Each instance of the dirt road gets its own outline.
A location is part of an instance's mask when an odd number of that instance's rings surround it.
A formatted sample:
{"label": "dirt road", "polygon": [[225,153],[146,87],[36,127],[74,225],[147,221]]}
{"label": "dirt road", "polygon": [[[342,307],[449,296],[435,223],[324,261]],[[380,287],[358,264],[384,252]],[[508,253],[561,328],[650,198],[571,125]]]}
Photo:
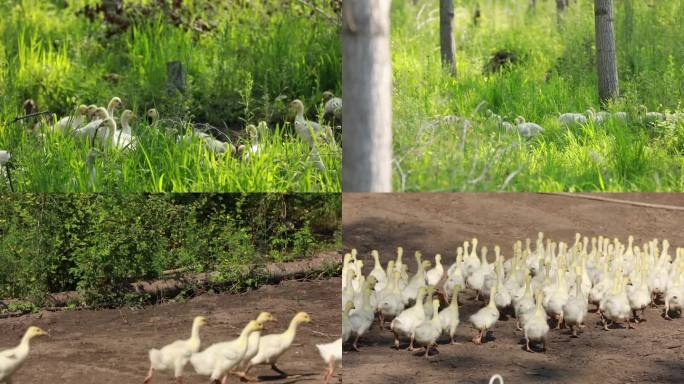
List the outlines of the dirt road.
{"label": "dirt road", "polygon": [[[340,278],[325,280],[304,282],[298,281],[285,281],[278,285],[266,286],[254,291],[239,295],[217,294],[205,294],[187,301],[152,306],[137,310],[124,309],[118,310],[47,312],[10,319],[0,320],[0,350],[17,344],[26,326],[36,325],[48,330],[52,337],[36,339],[29,358],[14,378],[14,383],[96,383],[103,384],[142,383],[149,367],[147,352],[150,348],[162,346],[177,339],[189,337],[193,316],[205,315],[210,323],[201,332],[203,346],[237,337],[244,324],[262,311],[271,311],[279,320],[275,323],[268,323],[266,333],[283,333],[296,311],[307,311],[314,322],[300,326],[293,345],[279,360],[279,367],[295,377],[280,379],[266,366],[255,367],[250,373],[274,383],[320,382],[325,366],[314,344],[332,341],[340,336],[339,290]],[[207,378],[194,374],[192,367],[186,366],[185,384],[209,383]],[[173,373],[158,373],[153,383],[173,383]],[[338,373],[332,382],[341,382]]]}
{"label": "dirt road", "polygon": [[[644,323],[631,330],[623,329],[602,331],[597,313],[590,313],[580,338],[571,339],[567,330],[551,332],[546,353],[528,353],[523,350],[522,333],[515,331],[515,320],[511,318],[497,322],[492,331],[488,342],[478,347],[469,341],[475,332],[466,319],[483,305],[473,300],[474,293],[469,290],[461,294],[460,325],[456,336],[461,345],[440,345],[439,352],[427,361],[413,352],[392,350],[392,334],[375,326],[360,343],[361,352],[344,352],[343,376],[359,383],[485,383],[492,374],[500,373],[508,383],[684,383],[684,319],[666,320],[661,317],[662,307],[647,310]],[[370,249],[379,249],[383,263],[395,255],[396,245],[405,247],[405,259],[414,271],[413,250],[422,250],[425,257],[431,257],[438,252],[445,256],[445,265],[450,265],[455,257],[455,249],[464,241],[476,236],[482,245],[500,244],[506,256],[510,256],[512,243],[518,239],[535,238],[538,230],[557,240],[573,241],[576,232],[591,236],[601,234],[624,239],[633,233],[638,243],[643,239],[668,238],[674,247],[684,245],[684,212],[639,207],[552,195],[532,194],[404,194],[390,195],[344,194],[343,210],[344,242],[346,248],[356,247],[364,258],[367,269],[373,266]],[[684,194],[612,194],[604,196],[629,200],[684,206]]]}

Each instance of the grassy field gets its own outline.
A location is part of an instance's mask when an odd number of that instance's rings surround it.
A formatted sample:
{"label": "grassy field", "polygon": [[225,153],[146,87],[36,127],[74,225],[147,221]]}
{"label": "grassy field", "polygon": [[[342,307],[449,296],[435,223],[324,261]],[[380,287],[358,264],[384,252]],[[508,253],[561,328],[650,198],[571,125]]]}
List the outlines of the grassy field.
{"label": "grassy field", "polygon": [[[631,123],[610,121],[600,126],[591,123],[571,129],[558,125],[559,114],[567,112],[583,112],[591,107],[599,111],[595,57],[593,0],[577,0],[565,13],[559,27],[554,1],[537,1],[537,12],[530,12],[527,1],[479,0],[482,16],[475,26],[472,17],[476,1],[456,1],[456,36],[459,73],[455,78],[442,69],[440,62],[438,1],[395,0],[392,4],[392,39],[394,83],[394,188],[399,191],[482,190],[499,191],[684,191],[684,121],[662,123],[651,127],[637,122],[639,106],[643,104],[651,111],[674,112],[684,110],[684,6],[681,1],[615,1],[615,23],[622,98],[605,108],[609,111],[627,111],[633,118]],[[485,107],[511,121],[518,115],[545,128],[545,134],[532,139],[525,139],[504,131],[475,110],[482,101],[488,102]],[[485,74],[483,70],[492,55],[500,50],[516,53],[518,62],[492,74]],[[427,125],[432,118],[448,115],[465,116],[474,122],[465,132],[455,124]]]}
{"label": "grassy field", "polygon": [[[0,149],[11,151],[13,188],[20,191],[341,191],[341,148],[321,142],[318,149],[325,167],[322,171],[312,161],[309,147],[295,136],[288,102],[300,98],[307,108],[307,119],[319,120],[322,93],[328,90],[339,95],[341,72],[341,58],[337,17],[329,2],[318,2],[326,17],[296,2],[264,1],[240,2],[184,1],[179,9],[170,1],[131,0],[124,2],[123,22],[108,18],[94,7],[101,1],[20,0],[0,2],[0,127]],[[48,110],[60,117],[71,115],[78,104],[105,106],[114,95],[138,116],[132,126],[139,144],[135,150],[100,149],[88,159],[90,143],[77,141],[72,135],[48,134],[41,138],[27,131],[26,126],[12,120],[23,114],[22,103],[30,97],[36,101],[41,111]],[[177,145],[177,136],[165,134],[168,127],[183,135],[190,131],[193,122],[210,124],[223,132],[220,138],[236,145],[250,143],[243,127],[266,121],[271,129],[260,137],[260,153],[246,161],[234,156],[217,155],[205,149],[198,138]],[[180,61],[188,75],[184,92],[170,91],[167,85],[167,63],[171,61]],[[145,110],[155,107],[160,113],[159,125],[152,130],[145,119]],[[2,177],[0,191],[9,191],[9,184]]]}

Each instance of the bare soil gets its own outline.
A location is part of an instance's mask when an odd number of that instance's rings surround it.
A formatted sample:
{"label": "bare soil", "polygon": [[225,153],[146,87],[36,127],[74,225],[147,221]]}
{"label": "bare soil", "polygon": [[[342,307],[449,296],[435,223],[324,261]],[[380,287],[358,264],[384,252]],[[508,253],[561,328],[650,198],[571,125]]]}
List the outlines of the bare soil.
{"label": "bare soil", "polygon": [[[634,329],[602,330],[599,317],[591,306],[585,328],[578,338],[571,338],[568,330],[551,330],[546,353],[530,353],[523,351],[523,332],[515,331],[515,318],[503,318],[493,327],[485,344],[477,346],[469,342],[475,332],[467,319],[484,304],[474,301],[474,292],[468,290],[459,297],[461,322],[457,334],[458,345],[450,345],[442,338],[438,353],[425,360],[420,352],[394,351],[392,334],[376,325],[360,341],[360,352],[344,351],[344,381],[364,383],[486,383],[491,375],[499,372],[507,383],[684,383],[684,319],[664,320],[661,306],[647,310],[644,321]],[[638,243],[643,239],[668,238],[674,247],[684,246],[684,212],[640,207],[546,194],[522,193],[505,193],[355,194],[345,193],[343,199],[344,248],[357,248],[369,271],[373,265],[370,249],[379,249],[383,263],[395,256],[396,247],[400,245],[405,249],[405,259],[414,271],[413,250],[421,250],[426,258],[441,252],[448,267],[455,258],[455,250],[463,241],[476,237],[491,249],[499,243],[506,257],[510,255],[513,242],[528,237],[535,239],[539,231],[556,240],[574,241],[576,231],[589,236],[600,234],[624,239],[632,233]],[[610,198],[680,206],[684,206],[684,194],[645,194],[602,194]]]}
{"label": "bare soil", "polygon": [[[277,285],[268,285],[247,293],[237,295],[223,294],[205,294],[186,301],[152,306],[141,309],[118,309],[48,312],[0,320],[0,350],[16,345],[27,326],[36,325],[48,331],[51,337],[34,339],[30,356],[14,378],[14,383],[142,383],[149,367],[147,351],[151,348],[158,348],[175,340],[189,337],[192,320],[197,315],[207,316],[209,324],[201,332],[203,348],[213,343],[232,339],[238,336],[242,327],[262,311],[270,311],[279,321],[267,324],[265,333],[282,333],[296,312],[307,311],[314,321],[300,326],[293,345],[279,360],[279,367],[290,374],[290,378],[281,378],[267,366],[254,367],[250,372],[265,381],[278,383],[321,382],[325,366],[314,344],[331,342],[340,336],[339,288],[341,283],[339,277],[327,280],[307,281],[284,281]],[[208,378],[194,374],[192,366],[188,365],[185,370],[185,384],[208,383]],[[174,383],[173,372],[158,372],[152,383]],[[342,381],[337,371],[332,383]],[[232,378],[229,382],[236,383],[238,379]]]}

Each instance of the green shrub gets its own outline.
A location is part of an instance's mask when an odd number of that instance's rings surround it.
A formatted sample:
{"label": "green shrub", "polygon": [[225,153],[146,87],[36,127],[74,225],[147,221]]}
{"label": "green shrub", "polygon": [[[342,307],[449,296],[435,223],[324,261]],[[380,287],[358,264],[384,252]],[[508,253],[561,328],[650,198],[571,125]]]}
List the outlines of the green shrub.
{"label": "green shrub", "polygon": [[[181,268],[187,272],[219,272],[215,284],[232,291],[251,288],[264,282],[258,268],[269,261],[291,260],[311,255],[315,250],[338,247],[340,215],[338,209],[341,200],[339,194],[246,194],[0,194],[0,298],[16,298],[41,303],[47,293],[74,290],[79,292],[86,303],[95,306],[119,305],[145,300],[138,295],[131,295],[130,282],[160,278],[164,271]],[[331,220],[327,227],[312,228],[309,222]]]}

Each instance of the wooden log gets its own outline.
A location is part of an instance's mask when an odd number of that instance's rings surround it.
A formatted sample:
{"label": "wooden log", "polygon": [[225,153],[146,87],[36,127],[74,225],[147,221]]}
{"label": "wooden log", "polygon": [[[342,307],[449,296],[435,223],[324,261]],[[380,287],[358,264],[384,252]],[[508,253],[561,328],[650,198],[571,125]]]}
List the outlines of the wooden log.
{"label": "wooden log", "polygon": [[[284,280],[300,278],[309,274],[313,271],[320,271],[328,265],[338,266],[341,262],[341,255],[334,250],[317,254],[310,258],[292,261],[293,262],[270,263],[260,267],[256,267],[256,271],[266,274],[266,280],[268,284],[276,284]],[[194,286],[202,287],[208,285],[219,276],[219,272],[209,272],[207,273],[190,273],[171,278],[166,278],[150,281],[139,281],[130,284],[130,291],[135,293],[148,295],[158,301],[165,298],[175,297],[185,289]],[[84,303],[81,295],[75,291],[62,292],[49,294],[46,299],[49,306],[54,307],[63,307],[73,303]]]}

